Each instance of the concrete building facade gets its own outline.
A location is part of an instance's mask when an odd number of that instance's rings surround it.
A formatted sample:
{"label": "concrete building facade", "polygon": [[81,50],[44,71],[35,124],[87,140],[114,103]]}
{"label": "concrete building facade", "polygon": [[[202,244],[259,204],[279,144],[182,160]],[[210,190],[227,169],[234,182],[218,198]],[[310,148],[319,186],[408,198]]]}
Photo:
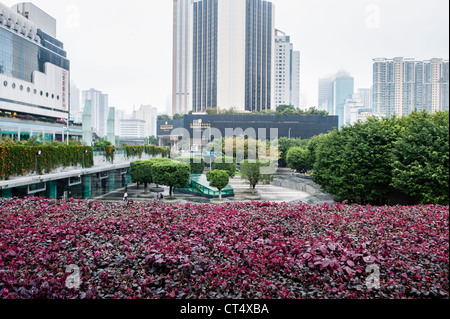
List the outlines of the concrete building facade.
{"label": "concrete building facade", "polygon": [[276,30],[275,43],[275,109],[281,105],[291,105],[296,108],[300,108],[300,51],[294,51],[293,45],[290,41],[290,37],[280,30]]}

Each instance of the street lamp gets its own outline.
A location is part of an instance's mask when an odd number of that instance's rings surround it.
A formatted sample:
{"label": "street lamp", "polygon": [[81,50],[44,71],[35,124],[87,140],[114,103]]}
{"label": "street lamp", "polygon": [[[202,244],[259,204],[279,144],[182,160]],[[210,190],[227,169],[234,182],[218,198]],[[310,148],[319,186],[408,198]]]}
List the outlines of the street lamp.
{"label": "street lamp", "polygon": [[35,155],[35,170],[36,174],[38,174],[37,167],[37,161],[38,155],[39,157],[42,153],[42,151],[40,150],[38,150]]}
{"label": "street lamp", "polygon": [[291,129],[293,128],[289,128],[289,141],[291,138]]}

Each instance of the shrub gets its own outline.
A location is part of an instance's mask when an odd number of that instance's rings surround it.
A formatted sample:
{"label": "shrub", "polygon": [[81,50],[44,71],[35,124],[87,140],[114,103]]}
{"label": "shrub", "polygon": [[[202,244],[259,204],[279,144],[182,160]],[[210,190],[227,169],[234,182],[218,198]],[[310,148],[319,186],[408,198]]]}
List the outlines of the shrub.
{"label": "shrub", "polygon": [[314,162],[311,161],[311,153],[309,150],[298,147],[294,147],[290,149],[289,150],[286,157],[287,164],[289,168],[299,171],[302,170],[308,170],[312,168],[313,168]]}
{"label": "shrub", "polygon": [[419,113],[415,112],[403,120],[402,130],[399,139],[395,144],[393,148],[394,161],[393,162],[393,184],[395,188],[412,197],[420,204],[434,204],[449,205],[449,112],[436,113],[431,115],[426,112]]}
{"label": "shrub", "polygon": [[215,159],[215,160],[212,164],[212,170],[222,170],[227,171],[230,178],[234,178],[236,175],[237,164],[235,158],[229,157],[223,156],[225,157],[220,157]]}
{"label": "shrub", "polygon": [[[0,200],[0,298],[9,299],[217,299],[395,299],[449,299],[449,285],[449,208],[441,206],[386,207],[333,205],[298,205],[283,203],[230,203],[226,205],[166,205],[158,202],[121,204],[93,203],[72,200],[64,202],[39,198]],[[66,267],[73,264],[79,266],[81,283],[78,289],[68,288],[66,283],[70,275]],[[366,268],[371,265],[380,267],[380,288],[368,289],[366,283],[370,274]]]}
{"label": "shrub", "polygon": [[[93,153],[92,148],[87,146],[71,145],[60,145],[56,147],[49,145],[31,146],[11,144],[2,144],[0,147],[0,179],[8,179],[12,176],[24,176],[32,173],[36,171],[40,174],[46,173],[47,174],[60,167],[67,167],[80,165],[88,168],[94,166]],[[41,151],[41,155],[36,156],[38,151]]]}

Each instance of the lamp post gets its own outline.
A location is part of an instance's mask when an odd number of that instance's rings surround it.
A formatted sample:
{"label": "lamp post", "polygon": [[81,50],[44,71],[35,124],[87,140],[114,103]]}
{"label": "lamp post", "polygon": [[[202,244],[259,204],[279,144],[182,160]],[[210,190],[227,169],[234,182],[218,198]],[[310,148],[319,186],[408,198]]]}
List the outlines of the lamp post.
{"label": "lamp post", "polygon": [[39,157],[42,153],[42,151],[40,150],[38,150],[35,155],[35,170],[36,174],[38,174],[37,167],[37,161],[38,155]]}
{"label": "lamp post", "polygon": [[291,129],[293,128],[289,128],[289,141],[291,138]]}

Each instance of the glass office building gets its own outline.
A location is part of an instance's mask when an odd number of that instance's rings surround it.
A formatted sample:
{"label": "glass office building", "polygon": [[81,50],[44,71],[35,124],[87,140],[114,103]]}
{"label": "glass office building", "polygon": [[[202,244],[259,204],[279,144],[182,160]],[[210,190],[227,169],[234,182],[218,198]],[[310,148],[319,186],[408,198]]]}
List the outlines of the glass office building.
{"label": "glass office building", "polygon": [[274,7],[271,2],[264,0],[198,0],[193,3],[192,22],[192,107],[195,112],[202,112],[209,108],[233,109],[237,111],[243,111],[256,112],[272,108],[274,99],[274,65],[273,61],[274,55],[275,30],[274,25]]}
{"label": "glass office building", "polygon": [[[32,15],[27,11],[19,10],[20,5],[10,8],[0,4],[0,115],[36,121],[41,119],[50,120],[55,123],[59,120],[67,121],[69,117],[70,63],[62,42],[56,39],[54,35],[44,31],[32,18],[37,17],[48,17],[41,23],[46,30],[56,29],[56,21],[38,8],[28,3],[24,3],[23,7],[32,8]],[[46,133],[53,133],[53,129]]]}

